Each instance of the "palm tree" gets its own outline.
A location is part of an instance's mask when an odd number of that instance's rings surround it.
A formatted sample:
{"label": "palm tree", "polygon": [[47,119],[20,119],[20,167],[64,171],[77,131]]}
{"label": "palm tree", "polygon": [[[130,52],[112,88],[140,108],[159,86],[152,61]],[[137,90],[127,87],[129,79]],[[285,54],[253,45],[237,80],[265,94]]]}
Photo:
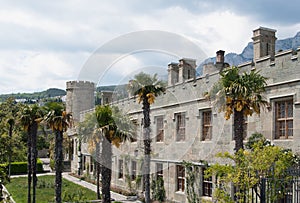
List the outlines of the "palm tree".
{"label": "palm tree", "polygon": [[71,125],[72,115],[64,110],[65,109],[63,105],[59,103],[53,102],[46,104],[46,108],[48,109],[48,113],[44,119],[44,120],[49,126],[55,134],[55,199],[56,203],[60,203],[62,202],[61,198],[62,184],[63,161],[63,134],[68,128]]}
{"label": "palm tree", "polygon": [[100,191],[100,142],[100,138],[98,135],[97,128],[97,124],[96,115],[94,111],[93,113],[89,113],[85,115],[84,121],[79,123],[78,128],[79,139],[89,143],[89,149],[91,152],[95,152],[96,162],[96,167],[97,185],[97,198],[99,199],[101,198]]}
{"label": "palm tree", "polygon": [[225,120],[231,119],[230,118],[233,113],[234,125],[234,129],[235,151],[238,152],[239,150],[244,148],[243,143],[243,136],[244,128],[245,116],[250,116],[254,113],[260,114],[261,107],[265,106],[269,103],[263,98],[262,94],[264,93],[266,85],[266,80],[267,78],[259,74],[259,71],[253,70],[249,72],[244,72],[243,74],[239,74],[239,68],[234,66],[229,68],[225,69],[220,73],[221,77],[218,85],[219,89],[218,96],[223,98],[223,102],[221,106],[221,110],[225,111]]}
{"label": "palm tree", "polygon": [[98,125],[98,129],[97,131],[101,137],[102,142],[101,157],[101,162],[102,168],[101,166],[102,188],[102,202],[107,203],[111,202],[110,191],[111,177],[112,155],[112,145],[119,147],[120,143],[131,138],[132,138],[132,128],[127,117],[122,114],[117,107],[103,106],[96,106],[95,113]]}
{"label": "palm tree", "polygon": [[31,202],[35,203],[36,201],[36,196],[37,174],[37,148],[36,144],[37,140],[37,135],[38,125],[42,120],[43,116],[43,112],[41,108],[37,105],[28,105],[23,108],[20,117],[21,124],[24,128],[24,129],[27,133],[27,141],[28,153],[27,157],[28,165],[28,201],[29,203],[31,198],[30,195],[31,180],[31,176],[32,174],[33,192],[33,201]]}
{"label": "palm tree", "polygon": [[142,72],[134,76],[134,79],[129,82],[128,87],[129,91],[134,95],[137,95],[138,101],[140,104],[142,101],[142,105],[144,120],[143,126],[144,158],[144,166],[143,177],[145,189],[145,202],[150,203],[150,156],[151,150],[150,127],[150,105],[154,103],[156,97],[165,91],[165,83],[157,79],[157,73],[152,77],[148,74]]}

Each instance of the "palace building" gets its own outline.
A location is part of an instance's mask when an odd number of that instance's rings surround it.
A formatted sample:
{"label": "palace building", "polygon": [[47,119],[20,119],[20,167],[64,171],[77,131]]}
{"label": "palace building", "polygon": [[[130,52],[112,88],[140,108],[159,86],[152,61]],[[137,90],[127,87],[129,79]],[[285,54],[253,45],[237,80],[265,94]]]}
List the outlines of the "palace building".
{"label": "palace building", "polygon": [[[186,202],[187,195],[186,188],[186,170],[182,162],[187,161],[192,162],[202,168],[199,173],[198,181],[199,189],[198,193],[205,199],[211,199],[213,190],[214,178],[204,178],[205,163],[212,164],[221,161],[214,156],[219,152],[234,152],[235,144],[233,138],[233,119],[225,120],[224,115],[213,102],[206,98],[206,95],[220,78],[220,71],[231,65],[224,61],[224,51],[220,50],[216,54],[216,63],[210,63],[203,66],[203,70],[200,76],[196,76],[196,59],[183,58],[177,62],[168,64],[168,85],[165,93],[157,97],[151,108],[151,132],[152,142],[151,165],[151,174],[163,177],[167,199],[176,202]],[[261,111],[260,115],[255,114],[247,118],[245,125],[246,131],[244,136],[245,140],[255,132],[261,133],[274,144],[290,149],[296,153],[300,153],[300,135],[299,131],[300,121],[300,49],[275,52],[276,30],[261,27],[253,31],[253,60],[237,66],[243,71],[259,70],[260,74],[268,78],[265,96],[270,105]],[[118,148],[113,149],[112,186],[128,190],[130,184],[131,190],[142,191],[143,186],[138,184],[137,178],[142,172],[143,149],[142,130],[143,120],[142,105],[138,103],[134,97],[130,97],[119,100],[115,99],[113,92],[102,92],[102,102],[117,106],[129,115],[132,122],[136,128],[137,139],[123,144]],[[73,81],[67,83],[67,109],[74,114],[76,121],[81,122],[86,113],[93,111],[94,105],[94,84],[89,82]],[[75,173],[93,174],[95,165],[93,158],[87,148],[87,144],[79,141],[76,134],[76,129],[72,129],[69,134],[72,139],[71,171]],[[131,180],[127,178],[126,173],[130,175]],[[132,180],[132,184],[127,182]]]}

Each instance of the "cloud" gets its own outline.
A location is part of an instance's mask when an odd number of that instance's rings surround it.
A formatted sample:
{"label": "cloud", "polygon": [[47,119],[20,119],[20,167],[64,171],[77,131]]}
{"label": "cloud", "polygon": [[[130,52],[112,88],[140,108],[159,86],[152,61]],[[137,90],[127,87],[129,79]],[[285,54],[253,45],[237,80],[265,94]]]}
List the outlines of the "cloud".
{"label": "cloud", "polygon": [[[297,11],[300,3],[295,0],[284,2],[277,0],[262,0],[246,1],[234,0],[230,1],[220,0],[211,1],[205,0],[153,0],[148,2],[137,0],[126,1],[120,0],[93,0],[85,1],[81,0],[45,1],[29,0],[27,1],[5,1],[1,3],[0,14],[0,69],[1,73],[0,80],[0,92],[31,91],[53,87],[65,88],[65,80],[78,80],[81,71],[94,53],[101,47],[112,40],[136,31],[152,30],[161,31],[177,34],[199,46],[208,57],[214,56],[217,50],[222,49],[228,52],[240,53],[245,45],[251,40],[252,30],[262,26],[278,29],[277,38],[293,37],[300,28],[300,18]],[[105,60],[121,53],[127,56],[116,62],[112,74],[104,80],[118,76],[122,77],[134,69],[128,68],[137,66],[146,67],[166,67],[168,59],[164,54],[158,55],[147,52],[142,55],[136,52],[132,53],[128,50],[139,50],[137,45],[143,43],[151,48],[152,41],[159,38],[154,38],[145,42],[142,37],[129,41],[123,40],[122,44],[111,44],[106,49]],[[176,50],[172,41],[176,41],[179,47],[178,39],[161,40],[159,43]],[[178,57],[202,58],[192,55],[196,52],[180,52],[182,48],[178,48]],[[99,65],[99,61],[95,60],[95,65]],[[32,72],[31,76],[28,72]]]}

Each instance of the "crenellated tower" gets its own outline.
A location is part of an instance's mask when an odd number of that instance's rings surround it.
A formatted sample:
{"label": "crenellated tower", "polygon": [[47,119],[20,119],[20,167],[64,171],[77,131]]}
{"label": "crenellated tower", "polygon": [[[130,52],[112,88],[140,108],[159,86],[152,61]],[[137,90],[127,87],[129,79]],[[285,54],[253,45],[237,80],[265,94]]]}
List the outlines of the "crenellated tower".
{"label": "crenellated tower", "polygon": [[68,81],[66,84],[66,89],[67,93],[66,100],[66,108],[67,112],[72,112],[73,118],[75,123],[79,122],[80,120],[80,113],[81,111],[85,111],[91,109],[95,107],[95,100],[94,96],[95,92],[95,85],[93,82],[83,81]]}

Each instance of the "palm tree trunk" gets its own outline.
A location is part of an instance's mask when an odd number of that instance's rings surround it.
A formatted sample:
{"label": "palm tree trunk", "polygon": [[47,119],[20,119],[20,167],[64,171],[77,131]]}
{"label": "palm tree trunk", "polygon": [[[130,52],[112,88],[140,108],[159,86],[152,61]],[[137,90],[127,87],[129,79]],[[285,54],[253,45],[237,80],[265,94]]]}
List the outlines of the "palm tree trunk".
{"label": "palm tree trunk", "polygon": [[111,173],[112,159],[112,147],[110,141],[107,139],[103,139],[102,144],[102,154],[101,152],[102,160],[101,174],[102,184],[102,203],[109,203],[111,202],[110,189],[111,181],[111,177],[112,171]]}
{"label": "palm tree trunk", "polygon": [[31,140],[32,142],[31,137],[31,130],[32,132],[31,126],[29,126],[27,134],[28,135],[27,140],[27,167],[28,183],[28,190],[27,203],[31,203],[31,184],[32,176],[31,178],[32,173],[31,158],[31,146],[32,148]]}
{"label": "palm tree trunk", "polygon": [[243,142],[243,135],[244,131],[243,127],[244,121],[244,116],[243,111],[238,111],[234,109],[234,134],[235,146],[235,150],[237,153],[240,149],[244,149]]}
{"label": "palm tree trunk", "polygon": [[38,123],[35,121],[34,120],[31,126],[31,136],[32,140],[31,145],[32,143],[31,152],[31,163],[32,167],[33,183],[33,195],[32,202],[35,203],[36,201],[36,194],[37,176],[37,151],[36,147],[37,137],[37,133]]}
{"label": "palm tree trunk", "polygon": [[[244,149],[243,143],[243,139],[244,127],[243,128],[244,120],[244,115],[243,111],[238,111],[234,109],[234,130],[235,148],[235,152],[237,153],[240,149]],[[236,191],[238,191],[240,195],[240,196],[237,197],[237,201],[240,202],[245,202],[245,191],[240,186],[236,186]],[[235,164],[239,164],[241,163],[237,163]]]}
{"label": "palm tree trunk", "polygon": [[58,130],[56,130],[55,133],[55,196],[56,194],[55,199],[56,203],[61,203],[62,201],[61,197],[62,187],[62,180],[63,162],[63,146],[62,148],[63,140],[63,132]]}
{"label": "palm tree trunk", "polygon": [[145,201],[146,203],[150,203],[151,199],[150,198],[150,158],[151,148],[150,129],[150,105],[148,101],[147,97],[144,97],[143,102],[143,106],[144,126],[144,132],[143,130],[144,140],[144,164],[143,177],[145,192]]}
{"label": "palm tree trunk", "polygon": [[97,199],[101,199],[100,190],[100,143],[96,143],[96,168],[97,184]]}

